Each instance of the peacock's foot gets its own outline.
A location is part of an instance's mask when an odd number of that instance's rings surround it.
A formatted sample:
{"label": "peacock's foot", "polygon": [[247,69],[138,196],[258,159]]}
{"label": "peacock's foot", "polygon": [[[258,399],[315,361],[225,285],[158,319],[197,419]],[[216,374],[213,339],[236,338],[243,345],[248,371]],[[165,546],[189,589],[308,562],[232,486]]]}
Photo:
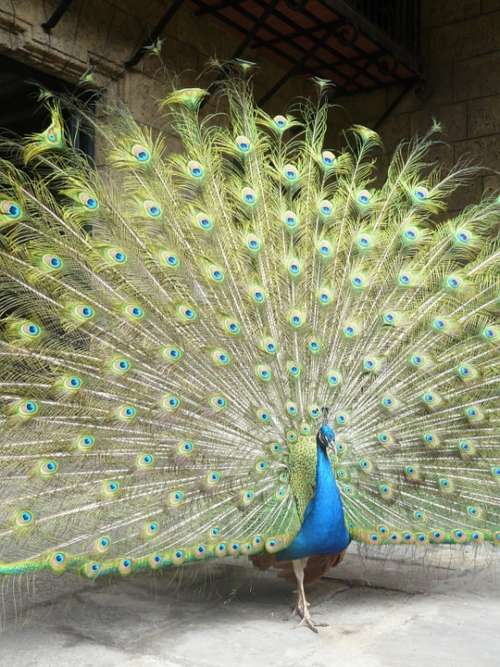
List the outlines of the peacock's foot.
{"label": "peacock's foot", "polygon": [[311,630],[315,633],[318,633],[318,627],[329,627],[328,623],[317,622],[313,620],[310,614],[309,609],[309,605],[306,601],[305,608],[301,600],[297,600],[297,605],[293,609],[293,613],[297,615],[301,620],[299,624],[299,627],[303,625]]}
{"label": "peacock's foot", "polygon": [[294,572],[298,583],[296,605],[293,611],[302,619],[299,625],[304,625],[314,632],[318,634],[318,627],[325,627],[329,624],[323,623],[317,623],[312,620],[309,609],[309,604],[306,598],[304,588],[304,569],[307,559],[292,560]]}

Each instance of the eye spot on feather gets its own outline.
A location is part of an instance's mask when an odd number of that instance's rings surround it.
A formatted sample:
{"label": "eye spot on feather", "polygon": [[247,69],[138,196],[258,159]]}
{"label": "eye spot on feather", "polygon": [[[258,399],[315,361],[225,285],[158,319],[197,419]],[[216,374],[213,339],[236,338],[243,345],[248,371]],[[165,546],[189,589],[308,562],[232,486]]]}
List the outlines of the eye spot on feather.
{"label": "eye spot on feather", "polygon": [[295,257],[290,259],[289,260],[287,266],[287,270],[289,274],[292,278],[297,278],[301,275],[302,271],[302,266],[300,260]]}
{"label": "eye spot on feather", "polygon": [[359,336],[360,332],[360,328],[356,321],[348,321],[343,325],[342,330],[343,337],[349,340],[354,339]]}
{"label": "eye spot on feather", "polygon": [[497,342],[500,337],[500,326],[492,325],[487,325],[482,329],[481,334],[482,338],[489,342]]}
{"label": "eye spot on feather", "polygon": [[336,157],[334,153],[328,150],[324,150],[323,152],[322,150],[321,157],[322,163],[326,168],[330,168],[334,166],[336,161]]}
{"label": "eye spot on feather", "polygon": [[422,202],[426,200],[429,196],[429,190],[424,186],[420,185],[420,186],[415,187],[413,191],[414,199],[420,202]]}
{"label": "eye spot on feather", "polygon": [[364,207],[364,206],[368,206],[368,205],[372,199],[372,194],[367,190],[362,190],[357,193],[356,198],[357,203]]}
{"label": "eye spot on feather", "polygon": [[179,304],[176,309],[176,313],[180,321],[186,323],[194,322],[197,318],[197,311],[191,306],[183,304]]}
{"label": "eye spot on feather", "polygon": [[309,406],[308,411],[309,415],[312,419],[316,419],[320,417],[321,411],[319,406],[315,404],[313,404]]}
{"label": "eye spot on feather", "polygon": [[262,244],[260,239],[254,234],[248,234],[245,239],[244,244],[247,250],[253,254],[257,254],[261,250]]}
{"label": "eye spot on feather", "polygon": [[326,287],[320,287],[317,292],[318,299],[321,306],[326,306],[330,305],[333,301],[333,292],[330,288]]}
{"label": "eye spot on feather", "polygon": [[472,405],[465,408],[463,412],[467,420],[471,423],[479,423],[485,420],[485,415],[478,405]]}
{"label": "eye spot on feather", "polygon": [[358,293],[366,289],[369,285],[369,276],[365,273],[361,271],[356,271],[351,273],[350,278],[351,287],[354,291]]}
{"label": "eye spot on feather", "polygon": [[198,213],[194,219],[195,226],[199,229],[205,232],[210,232],[214,227],[214,222],[212,218],[208,215],[204,213]]}
{"label": "eye spot on feather", "polygon": [[88,321],[94,318],[95,314],[93,307],[87,304],[78,304],[70,308],[69,312],[71,317],[78,322]]}
{"label": "eye spot on feather", "polygon": [[320,341],[314,338],[311,338],[307,343],[307,347],[309,351],[313,354],[319,354],[321,350],[321,345]]}
{"label": "eye spot on feather", "polygon": [[277,352],[278,348],[277,344],[275,340],[269,337],[265,337],[262,341],[261,346],[263,350],[264,351],[268,354],[271,355],[275,355]]}
{"label": "eye spot on feather", "polygon": [[123,264],[127,262],[127,256],[125,252],[117,249],[112,251],[112,256],[114,260],[117,264]]}
{"label": "eye spot on feather", "polygon": [[177,549],[173,554],[172,560],[174,565],[178,566],[182,564],[185,560],[186,558],[186,554],[184,550],[182,549]]}
{"label": "eye spot on feather", "polygon": [[258,408],[255,413],[258,421],[262,424],[265,425],[269,424],[271,422],[271,418],[270,414],[268,410],[264,408]]}
{"label": "eye spot on feather", "polygon": [[404,224],[400,232],[400,241],[403,246],[409,248],[413,248],[420,242],[425,238],[424,234],[420,228],[416,225]]}
{"label": "eye spot on feather", "polygon": [[296,277],[300,275],[301,271],[301,267],[300,262],[298,259],[294,258],[289,261],[288,266],[288,272],[291,276]]}
{"label": "eye spot on feather", "polygon": [[299,224],[299,220],[297,216],[294,212],[290,211],[286,211],[282,216],[282,220],[283,224],[288,231],[293,232],[298,228]]}
{"label": "eye spot on feather", "polygon": [[62,552],[59,551],[52,554],[49,560],[49,564],[52,570],[57,573],[63,572],[67,564],[67,560],[66,555]]}
{"label": "eye spot on feather", "polygon": [[146,212],[149,217],[156,218],[160,217],[162,214],[162,209],[159,203],[150,200],[146,200],[143,205]]}
{"label": "eye spot on feather", "polygon": [[241,329],[240,325],[238,321],[232,318],[226,317],[222,323],[224,331],[231,336],[237,336],[241,333]]}
{"label": "eye spot on feather", "polygon": [[121,560],[118,566],[118,570],[121,575],[124,576],[129,575],[133,568],[133,563],[132,559],[126,558],[122,560]]}
{"label": "eye spot on feather", "polygon": [[318,241],[316,248],[320,258],[325,260],[330,259],[333,255],[333,248],[331,243],[328,240],[325,239]]}
{"label": "eye spot on feather", "polygon": [[38,466],[38,471],[41,477],[47,479],[54,475],[57,471],[60,465],[56,461],[52,460],[48,460],[40,462]]}
{"label": "eye spot on feather", "polygon": [[141,163],[145,163],[149,161],[151,156],[149,150],[144,146],[140,144],[134,144],[131,150],[132,155],[136,158],[137,161]]}
{"label": "eye spot on feather", "polygon": [[340,426],[344,426],[348,425],[350,421],[350,417],[348,413],[344,412],[340,412],[335,415],[335,423]]}
{"label": "eye spot on feather", "polygon": [[235,142],[237,148],[241,153],[245,154],[249,153],[252,149],[252,145],[250,139],[246,136],[240,135],[236,137]]}
{"label": "eye spot on feather", "polygon": [[34,513],[30,510],[24,509],[17,513],[15,520],[16,526],[21,527],[26,527],[30,525],[34,522]]}
{"label": "eye spot on feather", "polygon": [[61,269],[63,265],[63,261],[59,256],[47,254],[42,256],[42,263],[46,266],[51,270],[56,270]]}
{"label": "eye spot on feather", "polygon": [[190,160],[187,166],[189,175],[197,180],[202,179],[204,175],[204,169],[200,162],[194,160]]}
{"label": "eye spot on feather", "polygon": [[409,275],[405,273],[401,273],[399,277],[399,280],[400,284],[405,285],[405,286],[410,284],[410,279]]}
{"label": "eye spot on feather", "polygon": [[170,364],[176,363],[180,361],[184,355],[184,351],[179,347],[175,345],[166,345],[161,352],[164,359]]}
{"label": "eye spot on feather", "polygon": [[288,316],[288,321],[292,328],[296,329],[300,329],[305,323],[305,318],[304,314],[300,311],[296,310],[292,310]]}
{"label": "eye spot on feather", "polygon": [[288,123],[288,121],[286,117],[282,115],[277,115],[273,117],[273,122],[277,129],[282,130],[283,130],[287,127]]}
{"label": "eye spot on feather", "polygon": [[258,286],[250,286],[249,291],[249,295],[252,300],[259,305],[265,302],[267,296],[266,292],[262,287]]}
{"label": "eye spot on feather", "polygon": [[216,283],[223,283],[225,276],[224,271],[221,266],[211,265],[209,268],[209,278],[211,282]]}
{"label": "eye spot on feather", "polygon": [[0,208],[1,212],[11,219],[14,220],[21,218],[22,214],[22,208],[18,203],[11,200],[4,200],[0,202]]}
{"label": "eye spot on feather", "polygon": [[96,210],[100,207],[97,198],[87,193],[82,193],[78,196],[80,201],[88,210]]}
{"label": "eye spot on feather", "polygon": [[120,492],[121,486],[120,482],[117,480],[104,480],[101,485],[101,492],[104,497],[114,497]]}
{"label": "eye spot on feather", "polygon": [[255,372],[257,377],[264,382],[269,382],[272,377],[272,373],[271,369],[268,365],[262,364],[256,365]]}
{"label": "eye spot on feather", "polygon": [[252,206],[256,204],[257,198],[256,192],[250,187],[246,187],[242,189],[241,194],[242,201],[249,206]]}
{"label": "eye spot on feather", "polygon": [[231,357],[229,353],[225,350],[219,349],[214,349],[211,354],[211,359],[214,364],[220,366],[225,366],[229,365],[231,361]]}
{"label": "eye spot on feather", "polygon": [[25,322],[20,326],[20,331],[23,335],[33,339],[40,337],[42,330],[40,326],[33,322]]}
{"label": "eye spot on feather", "polygon": [[38,402],[34,400],[29,399],[27,400],[22,400],[14,402],[13,406],[14,412],[18,413],[20,417],[32,417],[36,415],[39,411],[40,407]]}
{"label": "eye spot on feather", "polygon": [[329,386],[335,388],[342,384],[342,374],[337,369],[332,369],[327,372],[327,377],[326,375],[327,381]]}
{"label": "eye spot on feather", "polygon": [[332,203],[328,200],[324,200],[320,202],[319,207],[319,211],[320,215],[324,218],[328,218],[332,216],[333,212],[333,207]]}
{"label": "eye spot on feather", "polygon": [[283,167],[282,174],[287,182],[296,182],[299,178],[299,173],[296,167],[290,164],[288,164]]}

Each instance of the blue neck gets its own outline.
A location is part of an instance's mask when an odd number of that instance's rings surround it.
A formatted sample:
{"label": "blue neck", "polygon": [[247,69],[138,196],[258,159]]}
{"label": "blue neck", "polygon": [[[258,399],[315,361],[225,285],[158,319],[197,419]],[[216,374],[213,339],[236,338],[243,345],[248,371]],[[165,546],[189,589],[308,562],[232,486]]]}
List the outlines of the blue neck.
{"label": "blue neck", "polygon": [[343,508],[340,494],[336,483],[332,465],[324,448],[317,442],[317,457],[315,494],[307,506],[300,531],[289,546],[279,554],[278,559],[294,559],[303,558],[314,555],[332,555],[340,552],[349,545],[350,538],[345,524]]}

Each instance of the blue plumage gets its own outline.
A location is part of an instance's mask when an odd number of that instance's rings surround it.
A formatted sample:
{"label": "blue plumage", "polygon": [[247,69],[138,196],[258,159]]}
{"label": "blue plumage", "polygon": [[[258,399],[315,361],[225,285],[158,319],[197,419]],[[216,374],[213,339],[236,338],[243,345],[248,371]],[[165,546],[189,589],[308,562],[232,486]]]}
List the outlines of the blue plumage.
{"label": "blue plumage", "polygon": [[316,555],[330,555],[339,553],[347,547],[350,541],[350,536],[345,524],[344,513],[341,498],[335,479],[332,466],[326,451],[325,441],[333,442],[335,436],[330,426],[324,424],[317,435],[317,455],[315,492],[306,509],[300,531],[289,546],[278,554],[278,560],[294,560]]}

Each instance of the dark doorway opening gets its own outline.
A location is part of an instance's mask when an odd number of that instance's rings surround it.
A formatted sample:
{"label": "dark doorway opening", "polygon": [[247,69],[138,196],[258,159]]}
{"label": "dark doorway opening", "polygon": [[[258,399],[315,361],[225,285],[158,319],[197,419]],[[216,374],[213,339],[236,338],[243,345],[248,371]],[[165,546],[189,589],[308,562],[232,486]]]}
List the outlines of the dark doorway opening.
{"label": "dark doorway opening", "polygon": [[[0,132],[22,136],[42,131],[50,125],[50,117],[46,107],[38,101],[40,87],[44,88],[55,93],[74,94],[75,86],[59,78],[52,76],[25,64],[4,56],[0,56]],[[67,111],[64,115],[66,128],[73,138],[75,146],[90,157],[94,156],[94,144],[93,137],[88,130],[82,131],[77,116]],[[92,109],[92,98],[90,93],[84,101]]]}

